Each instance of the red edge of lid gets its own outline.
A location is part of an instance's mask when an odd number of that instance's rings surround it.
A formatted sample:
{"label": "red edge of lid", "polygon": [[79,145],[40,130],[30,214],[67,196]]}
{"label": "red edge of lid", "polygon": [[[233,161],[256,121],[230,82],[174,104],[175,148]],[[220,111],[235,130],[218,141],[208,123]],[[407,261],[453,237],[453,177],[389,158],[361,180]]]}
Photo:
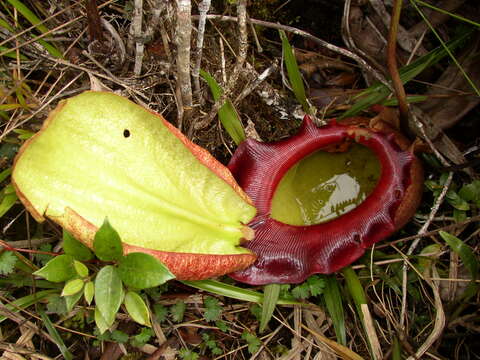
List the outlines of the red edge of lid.
{"label": "red edge of lid", "polygon": [[[410,183],[409,171],[414,155],[408,151],[402,151],[395,142],[392,134],[386,134],[354,125],[342,125],[333,120],[326,126],[319,128],[306,116],[299,133],[285,140],[268,144],[249,139],[242,143],[235,153],[228,166],[238,183],[251,198],[257,208],[258,214],[248,225],[255,229],[256,237],[244,245],[258,256],[254,264],[243,270],[229,274],[235,280],[254,285],[273,283],[299,283],[314,273],[332,273],[350,264],[361,256],[366,248],[392,234],[397,229],[394,221],[395,213]],[[278,184],[290,167],[308,155],[324,147],[343,141],[345,139],[351,139],[371,149],[377,155],[382,167],[382,173],[378,183],[371,194],[353,210],[329,222],[308,226],[298,226],[288,225],[270,218],[271,201]]]}

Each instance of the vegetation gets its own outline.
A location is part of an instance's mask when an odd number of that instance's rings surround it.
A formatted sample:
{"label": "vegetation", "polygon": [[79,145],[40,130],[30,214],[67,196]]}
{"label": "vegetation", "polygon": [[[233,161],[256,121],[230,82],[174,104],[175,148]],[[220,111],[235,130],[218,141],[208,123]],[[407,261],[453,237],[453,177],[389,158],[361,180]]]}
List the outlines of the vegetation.
{"label": "vegetation", "polygon": [[[342,8],[336,2],[303,0],[287,1],[147,1],[106,0],[77,2],[58,1],[8,0],[0,4],[0,217],[2,232],[0,243],[0,351],[5,358],[204,359],[281,358],[314,359],[320,352],[325,359],[393,359],[416,358],[475,359],[478,355],[479,250],[480,192],[478,150],[480,134],[476,119],[479,114],[478,33],[480,9],[473,3],[412,0],[390,7],[374,2]],[[304,112],[316,117],[317,124],[331,117],[343,118],[358,115],[374,118],[377,104],[392,106],[392,118],[400,119],[400,127],[420,150],[426,178],[422,201],[414,218],[394,235],[368,250],[362,258],[334,275],[315,274],[302,283],[254,287],[236,282],[227,276],[203,281],[177,281],[163,264],[146,254],[123,255],[121,239],[106,219],[96,236],[91,250],[53,223],[36,223],[18,200],[10,179],[14,159],[22,143],[32,137],[60,100],[88,90],[114,91],[162,114],[167,120],[225,164],[246,136],[271,142],[289,137],[297,130]],[[393,12],[391,23],[384,25],[382,11]],[[210,14],[202,31],[201,15]],[[384,48],[386,43],[397,50],[393,55]],[[195,50],[188,54],[184,40]],[[191,32],[189,21],[198,31]]]}

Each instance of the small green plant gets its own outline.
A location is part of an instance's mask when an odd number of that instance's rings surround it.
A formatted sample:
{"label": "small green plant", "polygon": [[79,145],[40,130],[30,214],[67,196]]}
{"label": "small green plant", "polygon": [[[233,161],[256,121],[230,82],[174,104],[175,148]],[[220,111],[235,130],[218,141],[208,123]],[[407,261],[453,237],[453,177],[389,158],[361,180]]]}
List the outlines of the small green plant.
{"label": "small green plant", "polygon": [[299,285],[294,287],[291,292],[294,297],[298,299],[306,299],[312,296],[317,296],[323,293],[323,289],[325,288],[325,279],[317,275],[313,275],[308,278],[305,282]]}
{"label": "small green plant", "polygon": [[261,342],[259,338],[254,334],[244,331],[241,336],[241,338],[247,342],[248,346],[248,350],[250,354],[253,354],[258,351],[261,345]]}
{"label": "small green plant", "polygon": [[179,349],[179,355],[181,359],[186,360],[195,360],[199,359],[199,355],[195,352],[191,350],[183,348],[185,349]]}
{"label": "small green plant", "polygon": [[[150,326],[150,317],[148,307],[139,292],[140,290],[157,286],[173,278],[173,274],[159,261],[150,255],[142,253],[132,253],[124,256],[122,243],[118,234],[106,219],[96,234],[93,243],[94,252],[65,231],[63,237],[65,254],[54,257],[33,274],[55,283],[65,282],[61,295],[65,299],[67,311],[71,311],[73,307],[83,296],[87,304],[91,304],[95,299],[95,321],[97,326],[102,334],[113,325],[117,313],[122,303],[133,320],[142,325]],[[99,271],[91,274],[89,266],[96,258],[101,265]]]}
{"label": "small green plant", "polygon": [[[453,182],[446,194],[445,199],[448,204],[453,207],[453,215],[456,221],[459,222],[465,221],[471,211],[480,208],[480,180],[475,180],[470,183],[459,186],[454,183]],[[449,174],[444,173],[437,179],[430,179],[425,181],[425,185],[433,194],[435,198],[439,196],[445,185]]]}
{"label": "small green plant", "polygon": [[212,354],[213,355],[217,356],[223,354],[222,350],[218,345],[213,334],[206,333],[202,333],[202,338],[204,342],[204,346],[209,349]]}

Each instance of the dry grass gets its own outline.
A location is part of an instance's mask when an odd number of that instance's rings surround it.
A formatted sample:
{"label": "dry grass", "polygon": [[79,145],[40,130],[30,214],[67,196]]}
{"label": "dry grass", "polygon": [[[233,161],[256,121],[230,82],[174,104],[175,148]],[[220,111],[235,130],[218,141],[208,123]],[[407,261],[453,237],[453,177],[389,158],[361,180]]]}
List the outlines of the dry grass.
{"label": "dry grass", "polygon": [[[478,176],[478,140],[467,135],[463,144],[453,129],[453,142],[446,126],[438,131],[438,137],[427,136],[431,148],[446,160],[442,166],[426,166],[427,179],[436,180],[451,167],[450,176],[436,200],[427,189],[417,216],[399,233],[375,247],[353,265],[369,302],[361,307],[363,322],[340,273],[336,277],[341,286],[347,342],[342,346],[335,335],[331,317],[326,313],[323,295],[307,297],[303,306],[278,306],[266,332],[260,334],[255,304],[219,296],[221,313],[216,321],[205,319],[205,298],[210,295],[174,281],[159,289],[145,292],[151,307],[157,314],[151,331],[134,324],[127,315],[119,314],[116,331],[108,337],[99,336],[92,320],[92,308],[81,302],[70,312],[63,311],[58,297],[49,295],[23,310],[14,300],[45,290],[46,283],[25,274],[21,268],[0,278],[0,315],[3,320],[0,335],[1,359],[47,359],[59,357],[58,341],[46,330],[37,309],[44,309],[70,352],[77,358],[115,359],[127,352],[131,358],[167,359],[196,357],[182,351],[188,349],[206,359],[335,359],[388,358],[477,359],[479,354],[478,335],[480,329],[477,291],[466,298],[465,292],[472,279],[461,258],[438,234],[441,229],[461,238],[478,255],[478,206],[471,203],[465,219],[457,220],[447,190],[455,191]],[[10,168],[25,131],[35,132],[59,101],[91,88],[117,92],[161,114],[225,163],[234,149],[233,142],[221,128],[211,109],[215,107],[205,84],[193,96],[193,105],[185,107],[185,95],[179,89],[181,78],[177,78],[175,33],[176,11],[171,2],[143,1],[143,32],[139,29],[133,7],[141,2],[99,1],[103,40],[96,40],[88,30],[86,2],[49,1],[39,2],[24,0],[25,4],[42,19],[48,31],[38,31],[9,3],[0,4],[1,18],[13,27],[0,29],[0,49],[0,132],[0,149],[2,170]],[[267,27],[243,27],[241,31],[248,31],[249,51],[239,45],[236,23],[213,16],[207,21],[201,65],[219,80],[225,78],[226,97],[240,100],[235,104],[245,126],[253,123],[258,136],[267,141],[285,138],[297,129],[299,108],[292,95],[282,87],[282,71],[271,72],[259,82],[260,74],[280,60],[281,44]],[[51,224],[37,225],[17,201],[1,218],[2,240],[17,249],[28,248],[25,261],[40,264],[42,251],[59,251],[60,230]],[[377,58],[372,62],[353,46],[320,47],[298,37],[297,44],[322,55],[313,62],[321,76],[331,78],[345,72],[322,66],[322,62],[341,60],[353,68],[358,79],[346,86],[359,89],[362,77],[386,79],[383,75],[385,59]],[[478,111],[471,90],[458,86],[466,95],[448,95],[449,99],[468,98],[471,111],[456,120],[458,129],[468,129]],[[247,7],[247,12],[266,17],[258,20],[274,23],[279,0],[267,5],[254,1],[256,8]],[[236,17],[235,5],[222,6],[217,2],[210,9],[211,14],[225,13]],[[63,52],[63,58],[56,58],[39,43],[40,38]],[[339,115],[347,103],[333,101],[327,109]],[[350,28],[345,42],[359,44],[355,28]],[[473,43],[462,55],[479,55]],[[467,166],[458,166],[458,154],[465,154]],[[439,75],[434,71],[426,81],[434,84]],[[217,355],[206,339],[212,340],[221,353]],[[178,303],[186,304],[183,316],[179,315]],[[358,64],[347,63],[360,56],[363,61]],[[420,47],[428,49],[432,45],[425,40]],[[424,108],[420,116],[428,117],[428,109]],[[452,32],[447,23],[441,30]],[[472,80],[478,84],[480,80],[472,73]],[[312,89],[315,80],[306,78]],[[156,28],[149,28],[149,22],[156,23]],[[470,11],[468,3],[463,11]]]}

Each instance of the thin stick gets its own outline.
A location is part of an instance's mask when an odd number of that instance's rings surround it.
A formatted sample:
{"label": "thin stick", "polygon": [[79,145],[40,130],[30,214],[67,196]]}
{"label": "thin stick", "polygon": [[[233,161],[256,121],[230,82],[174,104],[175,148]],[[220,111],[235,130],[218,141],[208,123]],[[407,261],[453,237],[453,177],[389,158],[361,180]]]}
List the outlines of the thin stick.
{"label": "thin stick", "polygon": [[242,68],[245,62],[248,45],[248,37],[246,23],[247,23],[246,0],[239,0],[237,7],[237,18],[233,19],[238,19],[239,39],[239,46],[237,60],[232,74],[228,82],[227,86],[222,95],[215,103],[207,117],[193,125],[196,130],[204,128],[210,124],[217,114],[219,109],[225,102],[236,84]]}
{"label": "thin stick", "polygon": [[399,105],[401,123],[401,127],[408,128],[408,116],[409,112],[408,105],[406,101],[406,94],[400,76],[397,65],[396,56],[397,37],[400,17],[402,4],[402,0],[394,0],[388,41],[387,46],[387,64],[392,80],[392,82]]}
{"label": "thin stick", "polygon": [[192,72],[192,75],[194,83],[194,92],[196,101],[200,101],[200,84],[199,75],[201,64],[203,47],[205,28],[206,20],[206,16],[210,8],[211,0],[204,0],[198,5],[199,15],[198,32],[197,36],[196,51],[196,56],[195,65]]}
{"label": "thin stick", "polygon": [[184,122],[190,115],[192,108],[192,90],[190,74],[190,56],[191,30],[192,26],[191,19],[191,0],[177,0],[177,15],[176,34],[177,56],[177,86],[181,95],[183,107],[183,113],[181,117],[179,112],[178,127],[181,131]]}
{"label": "thin stick", "polygon": [[142,24],[143,4],[143,0],[135,0],[134,5],[135,3],[134,12],[132,26],[133,27],[135,42],[135,54],[134,75],[139,76],[141,72],[143,60],[144,50],[144,44],[142,40]]}

